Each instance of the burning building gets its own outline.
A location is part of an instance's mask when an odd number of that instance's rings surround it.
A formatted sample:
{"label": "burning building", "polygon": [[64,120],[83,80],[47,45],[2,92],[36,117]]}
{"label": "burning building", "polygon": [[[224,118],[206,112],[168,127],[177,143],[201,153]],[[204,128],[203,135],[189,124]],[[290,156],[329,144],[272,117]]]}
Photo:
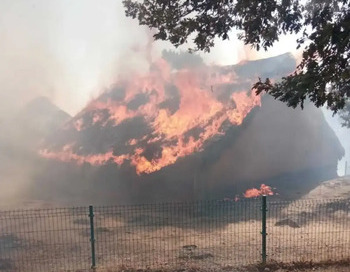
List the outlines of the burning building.
{"label": "burning building", "polygon": [[321,181],[336,176],[337,162],[343,156],[344,151],[336,136],[326,122],[321,111],[308,104],[304,110],[293,110],[267,96],[263,97],[257,96],[250,89],[257,77],[277,79],[293,71],[296,61],[288,54],[262,60],[244,62],[233,66],[205,66],[200,60],[192,61],[188,57],[179,62],[180,56],[168,52],[158,61],[152,64],[148,74],[133,74],[117,81],[114,86],[92,101],[78,114],[53,133],[47,137],[39,153],[44,160],[45,170],[35,177],[53,193],[72,196],[83,195],[92,201],[100,199],[123,203],[128,202],[163,201],[232,197],[251,187],[264,183],[277,187],[280,193],[286,195],[306,192]]}

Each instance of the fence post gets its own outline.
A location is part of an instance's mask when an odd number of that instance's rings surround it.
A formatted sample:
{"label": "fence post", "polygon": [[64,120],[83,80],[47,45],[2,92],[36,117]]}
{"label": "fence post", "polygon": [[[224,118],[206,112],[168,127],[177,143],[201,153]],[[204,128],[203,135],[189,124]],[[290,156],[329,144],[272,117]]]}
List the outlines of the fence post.
{"label": "fence post", "polygon": [[262,209],[261,207],[262,215],[262,229],[261,233],[262,237],[262,264],[266,264],[267,253],[266,248],[266,239],[267,235],[266,228],[266,223],[267,205],[267,199],[266,195],[262,195]]}
{"label": "fence post", "polygon": [[96,264],[95,247],[95,240],[94,223],[94,215],[93,206],[89,206],[89,210],[90,226],[90,234],[91,250],[92,264],[91,268],[94,269],[96,268]]}

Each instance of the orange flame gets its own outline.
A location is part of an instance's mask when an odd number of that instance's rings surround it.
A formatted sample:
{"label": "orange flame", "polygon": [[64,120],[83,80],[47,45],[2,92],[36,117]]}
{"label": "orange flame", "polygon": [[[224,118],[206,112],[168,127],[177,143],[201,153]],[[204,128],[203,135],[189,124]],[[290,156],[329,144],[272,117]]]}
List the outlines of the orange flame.
{"label": "orange flame", "polygon": [[62,151],[58,152],[53,152],[46,149],[40,150],[39,153],[41,156],[49,159],[53,159],[58,160],[64,162],[75,162],[79,165],[86,163],[93,165],[101,165],[105,164],[109,161],[112,161],[118,165],[123,164],[125,159],[128,159],[128,156],[124,155],[118,156],[113,155],[112,151],[102,154],[87,155],[85,156],[74,153],[71,145],[64,146]]}
{"label": "orange flame", "polygon": [[[224,134],[223,125],[228,122],[234,125],[240,125],[253,108],[260,105],[260,97],[246,90],[234,91],[225,99],[220,98],[220,87],[224,86],[226,90],[235,82],[236,75],[231,71],[217,73],[213,67],[207,67],[192,71],[185,69],[174,72],[165,60],[161,59],[153,65],[149,74],[141,76],[135,74],[131,80],[121,81],[117,84],[125,91],[125,96],[119,100],[107,95],[108,98],[94,100],[77,116],[72,120],[70,128],[82,133],[89,127],[98,125],[102,127],[108,125],[117,126],[125,121],[138,117],[144,118],[152,132],[140,139],[132,139],[125,143],[131,148],[128,152],[118,156],[114,155],[112,151],[102,154],[92,154],[84,155],[75,153],[73,146],[63,147],[59,150],[44,149],[39,152],[41,156],[62,161],[74,161],[79,164],[86,162],[96,166],[112,161],[119,165],[127,161],[135,167],[138,174],[154,172],[174,163],[180,158],[202,150],[205,143],[215,136]],[[167,101],[168,96],[166,86],[173,86],[179,94],[178,108],[173,111],[159,105]],[[157,144],[161,145],[161,150],[156,157],[150,158],[144,155],[144,146],[139,146],[143,144]],[[135,108],[128,105],[139,95],[144,95],[148,99]],[[196,136],[191,135],[190,131],[199,130]],[[89,112],[91,118],[87,121],[84,117]],[[109,116],[105,119],[105,113]]]}
{"label": "orange flame", "polygon": [[248,198],[252,198],[257,197],[264,195],[274,195],[274,194],[271,187],[267,185],[263,184],[261,184],[260,189],[256,189],[256,188],[249,189],[244,193],[244,197]]}

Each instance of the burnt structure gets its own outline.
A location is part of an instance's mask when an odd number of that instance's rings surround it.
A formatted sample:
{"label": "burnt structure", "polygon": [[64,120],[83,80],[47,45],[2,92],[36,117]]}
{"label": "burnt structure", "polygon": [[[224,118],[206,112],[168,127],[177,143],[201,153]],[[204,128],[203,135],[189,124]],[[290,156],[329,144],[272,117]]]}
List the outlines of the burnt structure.
{"label": "burnt structure", "polygon": [[[219,112],[208,119],[186,131],[181,138],[184,142],[183,146],[188,147],[191,141],[197,143],[212,124],[213,116],[221,118],[219,133],[206,138],[190,152],[184,153],[169,163],[163,163],[161,159],[170,159],[164,155],[165,148],[176,149],[178,145],[172,142],[175,138],[166,138],[162,133],[155,134],[154,129],[158,115],[150,119],[143,113],[131,115],[127,112],[135,112],[143,105],[149,105],[156,91],[133,93],[133,97],[124,103],[127,114],[119,109],[112,119],[112,111],[97,105],[104,103],[110,105],[126,99],[127,94],[121,83],[101,96],[60,129],[46,138],[42,160],[43,169],[35,178],[41,188],[45,188],[47,198],[54,196],[78,202],[101,203],[125,203],[167,201],[178,201],[200,199],[218,199],[242,194],[248,188],[257,187],[262,183],[275,187],[282,197],[299,197],[318,185],[321,181],[336,177],[337,162],[344,154],[344,150],[336,136],[325,120],[322,111],[311,105],[306,105],[304,110],[292,109],[268,96],[262,97],[260,107],[249,90],[258,75],[261,77],[278,78],[292,71],[296,63],[289,53],[273,58],[243,63],[233,66],[207,68],[201,61],[189,68],[196,70],[206,69],[220,79],[207,90],[215,94],[215,100],[225,105],[227,112],[250,105],[242,110],[244,116],[242,122],[224,118]],[[183,97],[177,86],[165,85],[166,98],[156,106],[166,110],[170,118],[181,109]],[[228,107],[226,101],[244,89],[249,100],[241,105],[233,100]],[[186,63],[176,63],[175,71],[187,68]],[[171,67],[173,55],[167,54],[167,62]],[[148,163],[146,168],[137,164],[145,161]],[[152,160],[156,161],[155,165],[149,165]],[[154,65],[153,70],[160,69]]]}

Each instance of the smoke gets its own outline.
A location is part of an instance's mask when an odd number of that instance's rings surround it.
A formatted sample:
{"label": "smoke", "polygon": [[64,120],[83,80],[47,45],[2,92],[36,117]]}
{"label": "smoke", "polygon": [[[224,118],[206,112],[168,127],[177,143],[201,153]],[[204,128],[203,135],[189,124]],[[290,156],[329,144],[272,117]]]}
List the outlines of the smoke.
{"label": "smoke", "polygon": [[1,39],[0,48],[0,87],[0,118],[3,119],[12,114],[27,102],[40,94],[52,96],[53,87],[52,82],[54,82],[55,76],[60,74],[61,66],[58,61],[51,53],[47,45],[49,37],[44,25],[39,22],[38,17],[49,16],[41,11],[37,11],[38,18],[35,14],[29,13],[26,17],[27,11],[22,9],[19,0],[15,5],[13,1],[1,1],[0,8],[2,11],[2,19],[0,25],[0,35]]}
{"label": "smoke", "polygon": [[[1,206],[30,198],[32,193],[48,199],[54,197],[72,199],[72,180],[85,180],[74,184],[76,190],[81,190],[81,198],[95,197],[91,193],[92,188],[117,189],[115,193],[121,199],[133,196],[122,196],[122,190],[132,191],[133,183],[125,184],[121,180],[126,177],[132,180],[138,178],[130,175],[129,169],[106,167],[95,171],[89,166],[84,165],[80,168],[48,162],[37,156],[38,145],[43,138],[47,138],[48,132],[55,137],[55,129],[66,123],[70,116],[74,116],[103,92],[114,88],[113,84],[121,79],[129,80],[132,75],[148,71],[152,62],[160,57],[164,49],[174,49],[166,42],[152,43],[152,32],[138,25],[137,21],[125,17],[121,1],[109,0],[102,1],[92,0],[29,0],[1,0],[0,5],[1,14],[0,27],[0,128],[3,132],[0,136],[0,169],[2,189],[0,195],[2,201]],[[288,37],[283,39],[270,52],[257,52],[237,41],[232,33],[230,42],[218,42],[210,54],[193,55],[164,52],[163,56],[177,69],[184,67],[194,69],[205,64],[225,65],[277,55],[294,49],[294,45],[289,46]],[[180,99],[176,92],[170,90],[169,99],[159,106],[166,108],[171,112],[176,112]],[[129,139],[137,136],[137,130],[142,124],[124,124],[126,129],[116,135],[121,139]],[[128,106],[135,109],[143,101],[144,97],[139,97]],[[104,150],[105,141],[89,147],[98,150]],[[274,75],[270,67],[258,67],[268,75]],[[150,146],[145,152],[146,157],[158,151]],[[253,64],[249,69],[258,77],[257,65]],[[53,104],[47,100],[41,99],[29,102],[39,96],[46,96]],[[169,190],[178,185],[177,181],[172,184],[168,183]],[[188,176],[193,177],[193,169],[188,168]],[[245,90],[250,87],[246,84],[239,87]],[[52,185],[44,190],[44,184]],[[111,132],[107,137],[116,137]],[[60,177],[67,170],[68,175]],[[245,73],[237,68],[237,73]],[[203,161],[213,161],[212,157]],[[97,134],[101,131],[97,130],[92,132]],[[220,99],[225,99],[224,93]],[[187,46],[179,49],[186,50]],[[248,80],[255,80],[252,76]]]}
{"label": "smoke", "polygon": [[350,164],[350,136],[349,138],[350,129],[345,127],[342,127],[340,117],[337,115],[333,115],[332,111],[329,110],[325,108],[322,109],[322,110],[327,121],[331,128],[332,128],[339,139],[345,151],[345,156],[339,161],[338,166],[338,175],[342,177],[345,173],[345,172],[349,175],[350,171],[349,169],[345,170],[346,162],[349,168]]}
{"label": "smoke", "polygon": [[[74,115],[87,104],[87,102],[114,83],[119,75],[125,77],[132,71],[146,71],[149,64],[160,56],[163,49],[174,49],[168,42],[152,43],[152,34],[148,29],[139,26],[137,21],[125,17],[121,1],[107,0],[102,2],[94,0],[77,0],[73,3],[68,0],[54,0],[50,1],[38,0],[20,0],[16,1],[4,0],[0,2],[2,14],[0,25],[0,60],[0,118],[6,118],[7,113],[16,110],[38,95],[44,95],[48,97],[57,105],[69,114]],[[217,45],[210,54],[201,54],[205,62],[223,65],[237,63],[243,60],[249,60],[277,55],[294,48],[288,41],[288,37],[282,38],[280,43],[268,52],[256,52],[235,39],[236,34],[232,32],[231,41],[221,42],[217,40]],[[191,42],[179,49],[184,50],[191,46]]]}
{"label": "smoke", "polygon": [[[145,70],[148,64],[143,55],[149,42],[147,32],[134,21],[125,17],[121,1],[107,0],[102,2],[90,0],[77,1],[55,0],[51,1],[39,0],[2,0],[0,4],[1,15],[0,26],[0,128],[2,132],[0,136],[0,145],[1,205],[8,205],[12,202],[23,201],[34,187],[40,195],[40,189],[36,185],[35,175],[43,170],[42,160],[36,156],[38,144],[48,131],[52,132],[61,125],[65,118],[57,117],[52,111],[58,110],[52,104],[41,101],[34,107],[28,109],[28,103],[40,96],[44,96],[66,112],[73,115],[80,111],[88,102],[116,80],[118,73],[125,77],[130,69]],[[48,107],[40,108],[44,104]],[[41,120],[46,116],[48,120]]]}
{"label": "smoke", "polygon": [[39,95],[45,95],[61,108],[74,116],[97,92],[114,82],[116,75],[132,67],[139,69],[148,61],[142,60],[134,49],[138,46],[143,52],[148,43],[146,30],[138,26],[137,22],[125,17],[121,2],[109,0],[101,2],[92,0],[76,1],[72,2],[63,0],[46,1],[40,0],[33,1],[21,0],[17,1],[5,0],[0,2],[0,8],[2,15],[0,23],[0,35],[1,39],[0,48],[0,117],[3,118],[17,110],[29,101]]}
{"label": "smoke", "polygon": [[0,195],[1,201],[0,205],[13,205],[19,201],[24,201],[28,196],[29,189],[35,184],[34,176],[43,169],[40,158],[37,155],[37,151],[40,145],[41,140],[47,136],[72,117],[56,107],[45,97],[39,97],[28,103],[13,115],[8,115],[6,119],[0,125],[1,134],[0,135],[0,168],[1,178],[0,182],[1,188]]}

